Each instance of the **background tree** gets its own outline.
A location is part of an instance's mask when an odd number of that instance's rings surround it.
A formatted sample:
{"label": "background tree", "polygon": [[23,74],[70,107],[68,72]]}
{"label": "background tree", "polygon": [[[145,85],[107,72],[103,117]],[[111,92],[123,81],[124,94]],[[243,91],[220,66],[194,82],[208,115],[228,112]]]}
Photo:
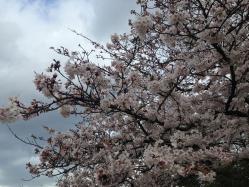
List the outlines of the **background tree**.
{"label": "background tree", "polygon": [[[29,106],[25,105],[16,98],[10,99],[10,106],[0,110],[0,119],[4,122],[11,122],[19,118],[29,119],[42,113],[57,110],[65,117],[72,115],[81,116],[83,120],[74,128],[67,132],[58,132],[54,129],[46,128],[51,136],[46,140],[47,144],[43,147],[33,136],[33,141],[26,142],[35,146],[35,152],[39,155],[40,163],[36,164],[27,163],[27,168],[34,177],[42,175],[52,176],[63,175],[57,186],[166,186],[175,185],[181,182],[183,178],[194,176],[198,178],[199,183],[212,182],[215,178],[218,169],[229,165],[240,159],[248,158],[249,98],[249,77],[248,73],[249,63],[248,40],[249,0],[139,0],[137,3],[142,7],[140,12],[131,11],[137,18],[130,22],[131,29],[129,33],[120,35],[116,34],[111,35],[111,42],[103,46],[76,32],[74,32],[93,44],[94,50],[86,51],[83,47],[81,52],[70,51],[65,48],[53,49],[58,53],[67,57],[69,61],[65,63],[55,60],[50,66],[47,73],[36,74],[34,82],[38,91],[42,92],[51,101],[47,103],[41,101],[33,100]],[[106,63],[111,61],[111,65],[101,66],[97,65],[90,59],[95,54]]]}

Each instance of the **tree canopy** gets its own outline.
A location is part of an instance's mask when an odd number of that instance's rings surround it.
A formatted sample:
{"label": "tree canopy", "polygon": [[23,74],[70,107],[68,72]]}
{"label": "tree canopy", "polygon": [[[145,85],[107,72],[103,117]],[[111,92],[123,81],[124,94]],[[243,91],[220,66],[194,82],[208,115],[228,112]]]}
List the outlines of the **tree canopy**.
{"label": "tree canopy", "polygon": [[[82,117],[82,121],[68,132],[59,132],[54,129],[46,128],[50,136],[46,141],[46,145],[41,145],[33,136],[33,141],[27,142],[34,146],[40,162],[36,164],[28,163],[27,167],[30,173],[35,177],[43,175],[50,176],[63,175],[58,182],[59,187],[80,186],[167,186],[180,184],[182,178],[194,176],[198,179],[199,183],[209,183],[214,181],[219,168],[224,168],[239,160],[248,158],[249,154],[249,105],[249,4],[249,0],[138,0],[141,11],[131,11],[135,18],[129,21],[131,32],[123,34],[113,34],[109,43],[104,46],[75,31],[75,33],[92,43],[93,50],[87,51],[84,46],[80,46],[81,51],[71,51],[65,48],[52,48],[59,54],[68,57],[68,62],[54,60],[46,73],[36,74],[34,83],[38,91],[48,98],[48,102],[33,100],[30,105],[25,105],[16,98],[11,98],[9,106],[0,109],[0,121],[9,123],[21,118],[26,120],[47,112],[58,110],[64,118],[73,115]],[[102,60],[106,65],[97,65],[91,57],[95,55]]]}

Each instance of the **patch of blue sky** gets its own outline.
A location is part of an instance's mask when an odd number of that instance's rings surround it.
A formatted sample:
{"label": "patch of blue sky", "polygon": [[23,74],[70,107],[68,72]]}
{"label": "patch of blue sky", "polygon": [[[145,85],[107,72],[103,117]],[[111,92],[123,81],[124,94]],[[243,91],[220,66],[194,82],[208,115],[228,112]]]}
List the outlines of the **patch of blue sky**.
{"label": "patch of blue sky", "polygon": [[58,5],[59,0],[23,0],[22,2],[22,6],[20,10],[21,11],[26,11],[24,10],[33,7],[35,7],[36,13],[42,20],[47,21],[49,22],[51,18],[50,15],[51,15],[51,11],[57,7]]}
{"label": "patch of blue sky", "polygon": [[50,6],[54,6],[58,1],[59,0],[26,0],[26,4],[30,4],[37,3],[38,2],[43,4],[48,7]]}

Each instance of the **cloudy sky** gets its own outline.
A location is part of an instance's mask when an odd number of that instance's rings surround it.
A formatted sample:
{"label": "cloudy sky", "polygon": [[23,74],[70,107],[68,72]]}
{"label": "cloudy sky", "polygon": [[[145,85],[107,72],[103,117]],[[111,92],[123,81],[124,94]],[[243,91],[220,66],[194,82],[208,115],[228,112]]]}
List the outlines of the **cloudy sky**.
{"label": "cloudy sky", "polygon": [[[53,58],[59,57],[48,48],[52,46],[57,47],[64,46],[70,49],[76,49],[79,43],[83,46],[88,46],[82,39],[71,32],[68,28],[74,29],[88,36],[94,40],[104,43],[109,39],[110,34],[115,33],[122,33],[128,30],[128,20],[130,17],[130,10],[136,8],[135,4],[135,0],[0,0],[0,102],[0,106],[5,105],[9,96],[17,96],[26,102],[33,98],[40,98],[41,96],[36,92],[32,82],[34,76],[34,72],[40,72],[45,70],[51,62]],[[55,179],[49,180],[45,178],[41,178],[27,182],[22,179],[29,179],[29,176],[25,169],[25,163],[36,159],[34,156],[32,148],[15,139],[8,129],[6,125],[0,123],[0,187],[22,187],[37,186],[50,187],[54,186]],[[24,138],[30,136],[31,134],[44,135],[42,126],[45,125],[64,131],[77,122],[77,119],[63,119],[55,112],[29,121],[20,121],[10,125],[13,130],[19,136]]]}

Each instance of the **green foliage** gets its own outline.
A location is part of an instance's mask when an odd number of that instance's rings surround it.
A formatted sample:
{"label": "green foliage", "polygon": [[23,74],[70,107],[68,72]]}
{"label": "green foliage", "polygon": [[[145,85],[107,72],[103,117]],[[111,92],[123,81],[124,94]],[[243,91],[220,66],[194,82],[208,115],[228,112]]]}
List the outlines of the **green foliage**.
{"label": "green foliage", "polygon": [[234,164],[233,165],[222,168],[217,171],[217,177],[215,182],[209,185],[206,186],[209,187],[245,187],[249,186],[249,160],[241,160],[243,161],[239,161]]}
{"label": "green foliage", "polygon": [[185,178],[180,179],[180,186],[189,187],[198,187],[202,186],[207,187],[248,187],[249,185],[249,160],[241,160],[231,165],[221,168],[218,169],[217,172],[216,180],[211,184],[206,185],[202,184],[200,184],[200,181],[198,181],[196,176],[192,176]]}

